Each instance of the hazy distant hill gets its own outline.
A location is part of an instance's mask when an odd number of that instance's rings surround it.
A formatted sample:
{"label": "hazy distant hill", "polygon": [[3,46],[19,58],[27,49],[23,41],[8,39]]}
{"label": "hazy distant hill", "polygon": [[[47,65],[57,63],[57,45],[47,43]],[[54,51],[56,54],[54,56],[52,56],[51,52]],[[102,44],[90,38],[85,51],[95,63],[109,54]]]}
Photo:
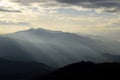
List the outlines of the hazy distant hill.
{"label": "hazy distant hill", "polygon": [[[1,35],[0,40],[0,56],[11,60],[24,61],[32,61],[41,62],[51,66],[62,66],[83,60],[98,62],[111,61],[119,61],[120,59],[118,56],[117,59],[109,57],[109,55],[116,57],[113,55],[119,55],[120,51],[120,43],[99,40],[97,39],[93,39],[89,37],[79,36],[75,34],[71,33],[62,32],[58,31],[53,31],[42,29],[30,29],[28,30],[22,31],[10,34],[5,35]],[[103,55],[105,54],[110,54],[108,55]]]}
{"label": "hazy distant hill", "polygon": [[22,61],[20,60],[25,61],[30,61],[28,60],[32,61],[32,57],[29,53],[25,51],[21,45],[13,39],[6,37],[1,36],[0,39],[0,57],[6,58],[12,60],[10,59],[14,60],[18,60]]}

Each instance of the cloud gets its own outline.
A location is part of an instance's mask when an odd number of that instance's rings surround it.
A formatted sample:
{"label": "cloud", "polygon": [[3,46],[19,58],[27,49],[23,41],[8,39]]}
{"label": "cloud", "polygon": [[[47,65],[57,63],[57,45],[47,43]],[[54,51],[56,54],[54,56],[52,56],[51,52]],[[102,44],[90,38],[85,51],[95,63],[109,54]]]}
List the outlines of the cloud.
{"label": "cloud", "polygon": [[31,25],[29,23],[25,22],[15,22],[3,20],[1,20],[0,23],[0,25],[22,25],[20,26]]}
{"label": "cloud", "polygon": [[[43,4],[44,6],[44,4],[49,7],[72,7],[70,6],[74,7],[72,6],[77,6],[81,8],[82,6],[82,8],[93,9],[102,9],[103,12],[119,12],[120,10],[120,0],[11,0],[14,2],[19,3],[23,5],[27,5],[26,6],[31,4],[34,3]],[[52,2],[56,2],[57,3],[52,3]]]}
{"label": "cloud", "polygon": [[18,10],[12,10],[0,8],[0,12],[18,12],[18,13],[22,11]]}
{"label": "cloud", "polygon": [[24,5],[28,5],[32,3],[38,3],[43,2],[47,2],[47,0],[12,0],[13,2],[20,3]]}
{"label": "cloud", "polygon": [[92,9],[92,8],[96,9],[100,8],[104,8],[104,11],[109,12],[116,12],[120,11],[120,0],[56,0],[57,2],[65,4],[79,6],[79,7],[88,8]]}

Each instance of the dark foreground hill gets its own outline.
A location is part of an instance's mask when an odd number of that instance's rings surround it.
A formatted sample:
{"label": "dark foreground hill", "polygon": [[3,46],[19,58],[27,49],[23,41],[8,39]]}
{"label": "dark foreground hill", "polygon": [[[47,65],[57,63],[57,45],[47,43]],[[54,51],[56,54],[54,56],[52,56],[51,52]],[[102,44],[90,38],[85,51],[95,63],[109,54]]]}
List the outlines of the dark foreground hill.
{"label": "dark foreground hill", "polygon": [[33,79],[37,76],[39,76],[37,75],[41,76],[45,75],[52,71],[52,68],[46,65],[41,63],[29,62],[17,62],[11,61],[4,59],[0,58],[0,80],[29,80]]}
{"label": "dark foreground hill", "polygon": [[46,76],[45,76],[42,78],[36,79],[39,80],[109,80],[111,79],[116,80],[120,79],[119,73],[120,71],[120,63],[101,63],[97,64],[89,62],[82,62],[78,63],[72,64],[68,66],[67,66],[57,70],[57,71],[54,72]]}

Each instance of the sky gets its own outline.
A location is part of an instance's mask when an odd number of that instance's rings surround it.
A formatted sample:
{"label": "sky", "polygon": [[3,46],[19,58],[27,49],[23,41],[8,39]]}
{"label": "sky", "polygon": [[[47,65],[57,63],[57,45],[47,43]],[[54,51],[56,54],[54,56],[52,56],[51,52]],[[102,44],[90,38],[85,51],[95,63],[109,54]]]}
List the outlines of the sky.
{"label": "sky", "polygon": [[43,28],[53,30],[58,30],[66,32],[82,33],[87,34],[102,35],[111,36],[109,37],[118,39],[120,32],[120,0],[0,0],[0,34],[2,34],[14,32],[31,28]]}

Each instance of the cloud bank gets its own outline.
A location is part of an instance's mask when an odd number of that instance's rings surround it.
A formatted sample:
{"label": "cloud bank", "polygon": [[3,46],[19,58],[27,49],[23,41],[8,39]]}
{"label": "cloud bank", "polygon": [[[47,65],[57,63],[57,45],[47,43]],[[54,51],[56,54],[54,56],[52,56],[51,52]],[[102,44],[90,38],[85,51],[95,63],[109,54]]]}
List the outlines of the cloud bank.
{"label": "cloud bank", "polygon": [[[50,7],[52,6],[53,7],[59,7],[57,6],[62,7],[68,7],[75,6],[84,8],[93,9],[100,9],[105,12],[119,12],[120,10],[120,0],[49,0],[51,1],[45,0],[13,0],[13,2],[19,3],[25,5],[29,5],[33,3],[38,3],[42,4],[40,3],[47,4],[45,3],[50,4],[46,6]],[[54,5],[53,3],[54,1]]]}
{"label": "cloud bank", "polygon": [[104,10],[102,11],[111,12],[116,12],[120,11],[120,0],[55,0],[61,3],[65,3],[66,4],[79,6],[85,8],[93,8],[97,9],[100,8]]}

